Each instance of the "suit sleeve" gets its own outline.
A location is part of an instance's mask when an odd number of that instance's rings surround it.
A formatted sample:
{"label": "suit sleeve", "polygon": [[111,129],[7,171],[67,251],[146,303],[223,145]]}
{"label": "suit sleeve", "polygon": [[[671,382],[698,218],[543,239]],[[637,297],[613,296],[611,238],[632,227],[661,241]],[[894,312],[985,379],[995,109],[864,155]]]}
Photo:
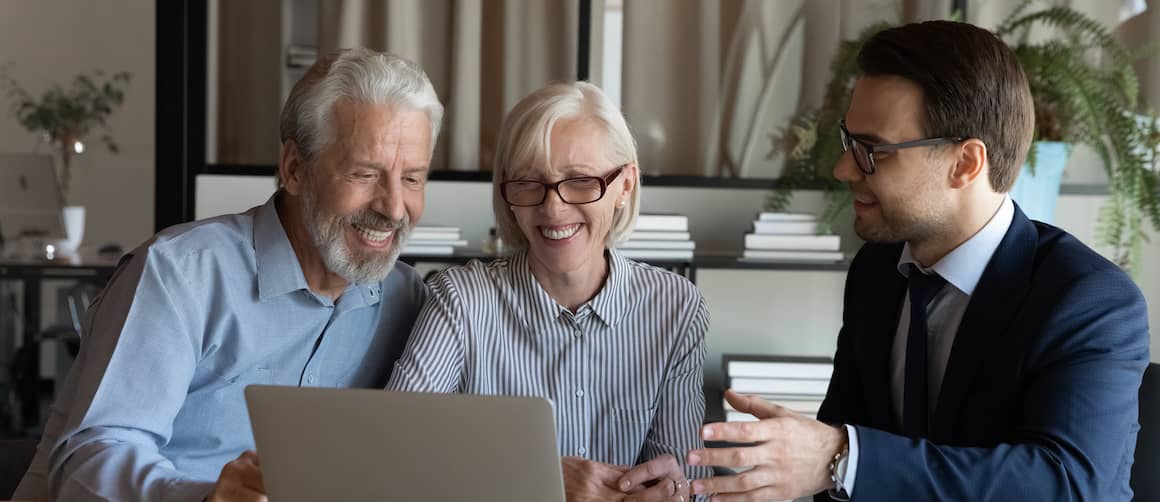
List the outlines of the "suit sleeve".
{"label": "suit sleeve", "polygon": [[858,469],[859,482],[852,496],[855,501],[922,500],[1048,500],[1052,501],[1127,500],[1129,495],[1123,492],[1129,475],[1138,427],[1138,390],[1148,359],[1148,334],[1146,305],[1136,286],[1120,272],[1107,270],[1090,273],[1063,290],[1047,317],[1043,330],[1026,358],[1026,391],[1022,409],[1023,422],[1017,426],[1012,440],[990,448],[955,447],[907,438],[871,428],[857,427],[861,448]]}

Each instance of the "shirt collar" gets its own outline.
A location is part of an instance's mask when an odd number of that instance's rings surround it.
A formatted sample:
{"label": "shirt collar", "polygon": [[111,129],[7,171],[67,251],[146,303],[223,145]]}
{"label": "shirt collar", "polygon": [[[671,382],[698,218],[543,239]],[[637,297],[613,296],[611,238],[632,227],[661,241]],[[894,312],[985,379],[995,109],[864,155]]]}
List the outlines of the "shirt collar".
{"label": "shirt collar", "polygon": [[[602,322],[611,327],[619,321],[627,308],[631,268],[630,262],[614,250],[608,250],[609,262],[609,277],[594,298],[579,309],[577,315],[581,314],[585,309],[590,309]],[[562,315],[572,315],[567,308],[558,304],[543,288],[534,277],[526,250],[512,254],[511,261],[515,282],[522,294],[524,303],[535,316],[546,319],[555,319]]]}
{"label": "shirt collar", "polygon": [[[1006,196],[999,208],[986,225],[973,236],[950,252],[930,268],[924,268],[925,272],[934,271],[957,289],[970,296],[976,287],[987,265],[1012,223],[1014,214],[1014,205],[1010,196]],[[911,263],[922,268],[912,255],[909,242],[903,248],[898,264],[898,270],[904,277],[908,277]]]}
{"label": "shirt collar", "polygon": [[278,194],[274,194],[265,204],[256,207],[253,222],[253,244],[256,255],[256,265],[258,273],[258,289],[259,299],[263,301],[269,298],[308,288],[301,266],[282,225],[275,204]]}

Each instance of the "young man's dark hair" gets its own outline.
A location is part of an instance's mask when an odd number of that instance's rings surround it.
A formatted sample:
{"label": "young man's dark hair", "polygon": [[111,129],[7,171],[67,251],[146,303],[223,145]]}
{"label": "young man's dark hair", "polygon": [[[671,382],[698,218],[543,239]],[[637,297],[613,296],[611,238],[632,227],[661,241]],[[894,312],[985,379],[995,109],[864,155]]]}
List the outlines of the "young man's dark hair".
{"label": "young man's dark hair", "polygon": [[926,112],[925,132],[928,137],[976,137],[986,144],[990,162],[989,181],[996,192],[1010,192],[1025,158],[1034,133],[1034,105],[1025,74],[1014,52],[992,32],[969,24],[947,21],[931,21],[923,23],[909,24],[881,31],[867,41],[857,57],[861,74],[875,76],[890,75],[903,77],[918,84],[923,90]]}

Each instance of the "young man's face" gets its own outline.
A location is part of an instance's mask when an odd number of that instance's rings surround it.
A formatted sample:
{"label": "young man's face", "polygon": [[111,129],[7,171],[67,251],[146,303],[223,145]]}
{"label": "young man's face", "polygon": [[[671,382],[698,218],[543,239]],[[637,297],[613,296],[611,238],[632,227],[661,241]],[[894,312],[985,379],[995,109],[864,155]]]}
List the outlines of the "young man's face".
{"label": "young man's face", "polygon": [[[918,147],[874,154],[875,173],[869,176],[860,170],[851,152],[845,152],[834,167],[833,176],[848,183],[854,199],[855,231],[863,239],[872,242],[920,242],[932,239],[945,230],[949,222],[950,173],[954,163],[953,149],[944,147]],[[914,82],[896,76],[862,76],[855,84],[846,118],[846,126],[851,136],[871,144],[890,144],[925,139],[923,90]]]}

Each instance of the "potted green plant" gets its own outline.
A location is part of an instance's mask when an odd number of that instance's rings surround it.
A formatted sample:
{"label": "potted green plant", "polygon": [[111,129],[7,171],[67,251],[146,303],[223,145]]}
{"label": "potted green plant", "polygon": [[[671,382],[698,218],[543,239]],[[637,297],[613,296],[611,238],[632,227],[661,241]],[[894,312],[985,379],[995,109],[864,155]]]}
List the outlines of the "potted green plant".
{"label": "potted green plant", "polygon": [[[57,156],[57,174],[63,198],[66,204],[64,218],[68,238],[58,244],[59,251],[66,255],[74,253],[83,236],[84,207],[69,206],[72,162],[72,157],[85,151],[85,138],[96,129],[108,130],[107,118],[120,107],[131,79],[131,74],[123,71],[107,76],[99,70],[90,75],[82,74],[76,76],[67,88],[56,83],[37,98],[8,74],[8,65],[0,69],[0,87],[4,88],[11,105],[11,111],[21,125],[50,145]],[[107,132],[98,138],[113,153],[119,153],[119,146]]]}
{"label": "potted green plant", "polygon": [[[1084,144],[1100,155],[1108,180],[1109,200],[1099,213],[1099,239],[1112,248],[1114,261],[1134,274],[1146,236],[1144,222],[1150,220],[1154,230],[1160,230],[1160,175],[1153,169],[1151,152],[1155,150],[1154,122],[1137,120],[1139,85],[1132,63],[1136,57],[1121,45],[1102,24],[1068,7],[1051,7],[1027,13],[1031,0],[1024,1],[994,32],[1012,47],[1027,73],[1036,108],[1036,139],[1012,195],[1034,217],[1050,219],[1059,191],[1060,177],[1073,144]],[[844,185],[833,180],[830,170],[842,152],[836,128],[847,107],[850,92],[857,75],[856,56],[864,40],[889,25],[881,24],[866,29],[858,39],[842,43],[831,64],[832,74],[821,108],[801,115],[776,137],[778,146],[789,151],[783,177],[767,201],[767,210],[783,210],[789,203],[791,190],[807,187],[825,188],[829,202],[823,220],[831,222],[850,208],[850,197]],[[1033,40],[1029,33],[1036,26],[1054,29],[1055,37]]]}

